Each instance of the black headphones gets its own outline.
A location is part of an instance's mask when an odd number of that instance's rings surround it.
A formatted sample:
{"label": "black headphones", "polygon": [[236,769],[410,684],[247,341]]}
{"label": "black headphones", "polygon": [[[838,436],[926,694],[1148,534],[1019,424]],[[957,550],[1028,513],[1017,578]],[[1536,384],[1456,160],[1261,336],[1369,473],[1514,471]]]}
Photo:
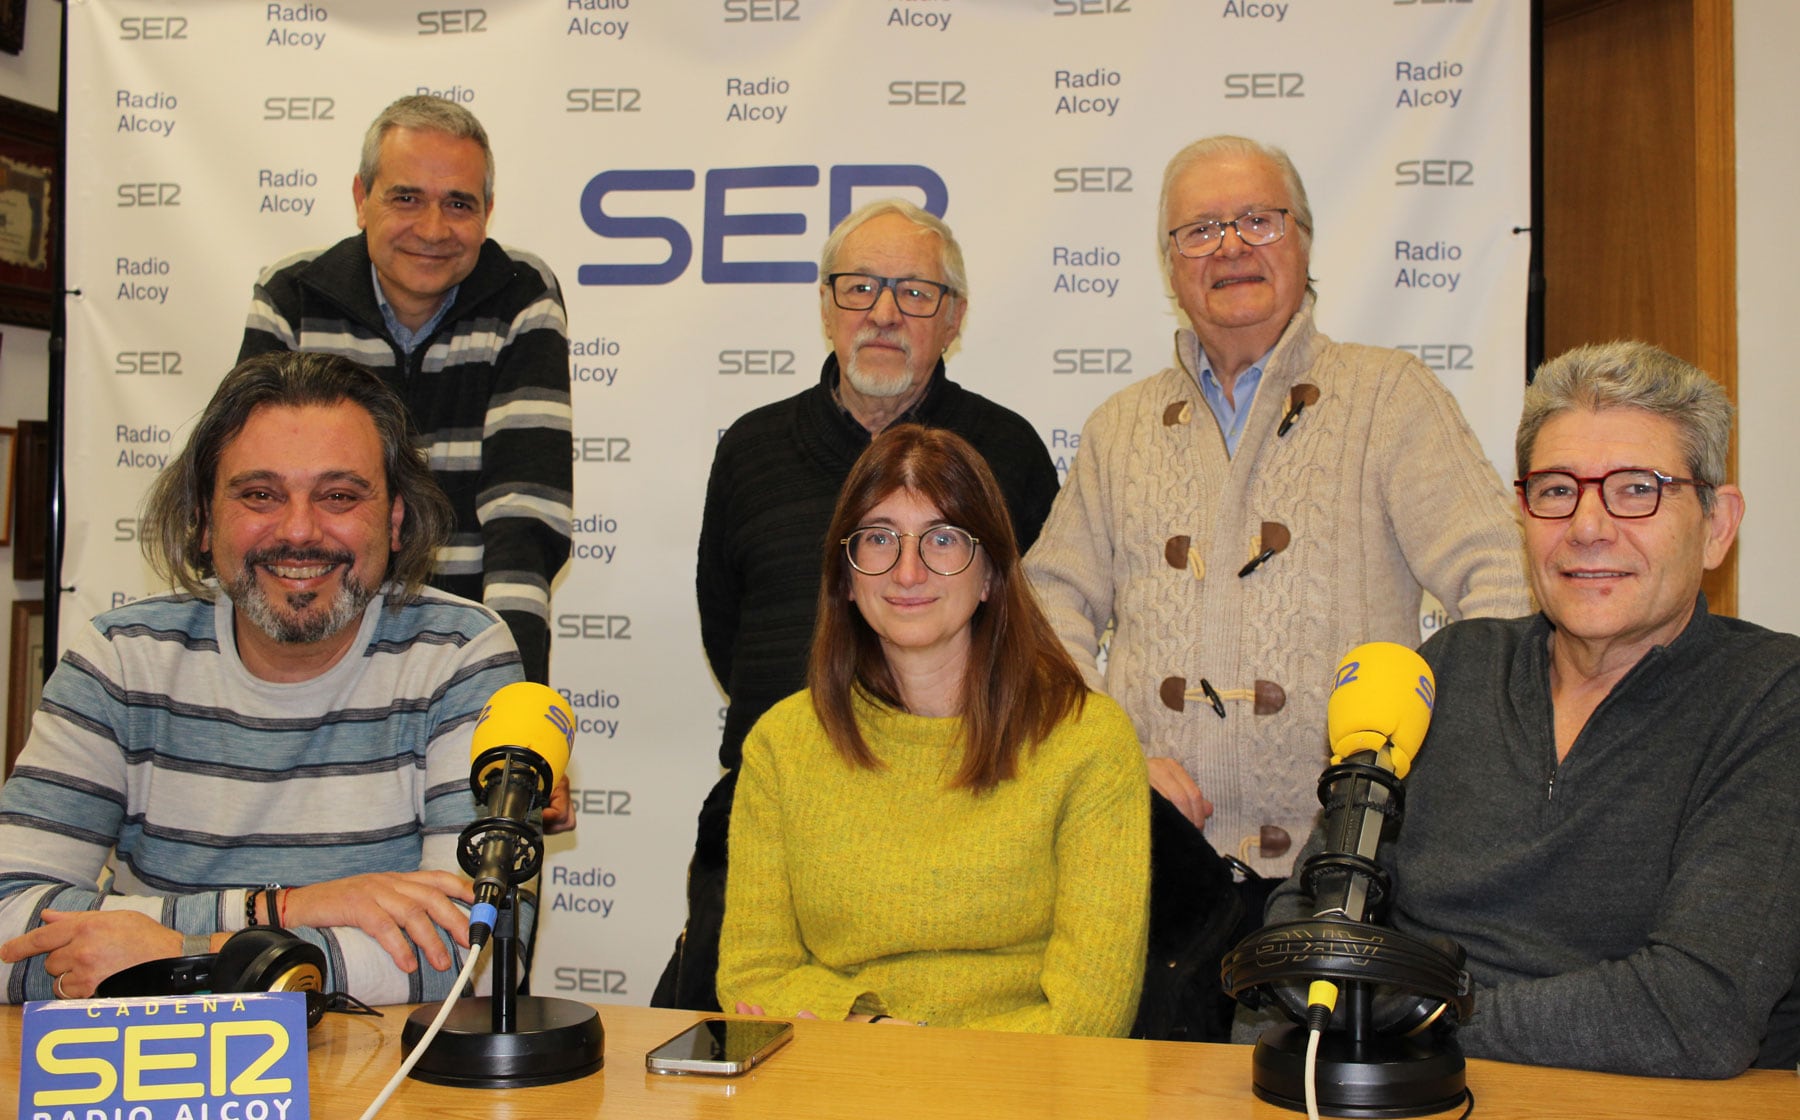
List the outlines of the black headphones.
{"label": "black headphones", "polygon": [[147,961],[127,968],[101,981],[94,995],[101,998],[276,991],[298,991],[306,993],[308,1027],[317,1025],[327,1008],[325,955],[321,949],[285,930],[272,927],[252,927],[234,933],[216,954],[203,954]]}
{"label": "black headphones", "polygon": [[[1452,941],[1442,945],[1415,938],[1389,928],[1368,923],[1326,919],[1304,919],[1267,926],[1243,940],[1221,960],[1221,984],[1228,994],[1253,1009],[1276,1003],[1295,1023],[1306,1023],[1308,986],[1315,980],[1368,983],[1376,988],[1372,1026],[1378,1034],[1408,1035],[1440,1021],[1449,1025],[1468,1018],[1473,1011],[1472,981],[1463,967],[1463,950]],[[1331,1025],[1340,1028],[1347,1026],[1347,1002],[1339,1001]]]}

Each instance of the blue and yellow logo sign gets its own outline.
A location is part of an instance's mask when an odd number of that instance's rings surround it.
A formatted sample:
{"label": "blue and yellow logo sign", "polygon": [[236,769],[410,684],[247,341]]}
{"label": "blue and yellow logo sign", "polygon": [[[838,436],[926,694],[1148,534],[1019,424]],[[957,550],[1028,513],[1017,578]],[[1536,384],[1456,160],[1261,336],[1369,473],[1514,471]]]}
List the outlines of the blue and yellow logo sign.
{"label": "blue and yellow logo sign", "polygon": [[23,1011],[19,1116],[25,1120],[304,1120],[309,1117],[306,1009],[303,993],[288,992],[26,1003]]}

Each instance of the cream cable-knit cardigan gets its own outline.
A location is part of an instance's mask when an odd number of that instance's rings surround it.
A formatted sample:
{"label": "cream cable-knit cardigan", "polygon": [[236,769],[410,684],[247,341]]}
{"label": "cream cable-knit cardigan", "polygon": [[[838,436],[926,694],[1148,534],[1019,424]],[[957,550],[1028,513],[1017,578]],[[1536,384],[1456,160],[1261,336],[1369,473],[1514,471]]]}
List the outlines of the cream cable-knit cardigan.
{"label": "cream cable-knit cardigan", "polygon": [[[1316,782],[1328,756],[1324,717],[1334,666],[1352,646],[1375,639],[1418,645],[1421,588],[1443,603],[1451,618],[1522,615],[1532,611],[1512,501],[1449,392],[1419,361],[1397,350],[1334,342],[1314,328],[1309,295],[1268,360],[1236,457],[1228,458],[1219,428],[1198,389],[1199,342],[1189,329],[1176,333],[1177,364],[1112,396],[1089,417],[1068,477],[1025,568],[1051,622],[1093,685],[1113,696],[1129,713],[1148,756],[1172,756],[1186,767],[1216,808],[1206,834],[1220,852],[1244,855],[1265,874],[1285,875],[1317,812]],[[1262,550],[1265,522],[1285,527],[1292,541],[1245,576],[1237,573]],[[1318,394],[1281,437],[1277,433],[1296,385],[1316,386]],[[1283,830],[1292,847],[1265,854],[1256,842],[1268,825]],[[1115,627],[1102,679],[1095,652],[1110,620]],[[1200,693],[1203,678],[1222,699],[1224,719]]]}

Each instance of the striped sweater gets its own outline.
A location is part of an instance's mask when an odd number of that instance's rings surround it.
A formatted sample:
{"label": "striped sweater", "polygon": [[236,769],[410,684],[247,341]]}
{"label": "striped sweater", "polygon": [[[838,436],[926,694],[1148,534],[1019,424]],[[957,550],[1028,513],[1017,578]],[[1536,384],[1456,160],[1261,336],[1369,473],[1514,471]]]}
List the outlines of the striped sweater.
{"label": "striped sweater", "polygon": [[331,353],[376,370],[404,399],[435,474],[455,509],[455,535],[437,557],[432,584],[455,595],[480,601],[500,614],[514,634],[528,680],[548,682],[550,582],[569,557],[572,508],[572,449],[569,362],[566,317],[559,286],[546,264],[529,254],[486,240],[474,270],[458,285],[454,303],[430,336],[407,355],[389,335],[376,298],[365,238],[359,233],[325,250],[311,249],[271,265],[257,281],[238,360],[278,350]]}
{"label": "striped sweater", "polygon": [[[456,870],[456,838],[476,812],[468,787],[469,749],[476,717],[493,691],[520,678],[518,659],[503,624],[479,605],[427,590],[417,601],[392,611],[377,597],[363,615],[354,650],[319,677],[298,684],[256,679],[240,663],[232,636],[232,603],[222,593],[215,604],[181,594],[146,599],[101,615],[74,637],[46,688],[25,750],[0,795],[0,941],[36,926],[41,910],[135,909],[184,934],[242,929],[245,888],[267,883],[304,885],[372,871]],[[374,1004],[442,999],[455,975],[426,966],[403,974],[375,940],[354,927],[296,931],[325,950],[332,984]],[[5,1002],[50,998],[52,980],[39,957],[1,968]]]}

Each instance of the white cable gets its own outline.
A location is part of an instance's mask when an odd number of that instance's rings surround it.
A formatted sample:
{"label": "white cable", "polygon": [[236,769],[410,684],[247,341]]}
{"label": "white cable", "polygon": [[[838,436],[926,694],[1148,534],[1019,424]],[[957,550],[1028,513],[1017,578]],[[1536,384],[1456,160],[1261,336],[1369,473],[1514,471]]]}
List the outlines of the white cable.
{"label": "white cable", "polygon": [[1308,1120],[1320,1120],[1317,1099],[1316,1068],[1317,1053],[1322,1033],[1319,1029],[1309,1030],[1309,1037],[1305,1061],[1304,1077],[1306,1106]]}
{"label": "white cable", "polygon": [[385,1104],[434,1040],[465,987],[470,983],[485,944],[470,952],[450,994],[443,1002],[437,1015],[393,1076],[361,1116],[359,1120],[371,1120]]}

